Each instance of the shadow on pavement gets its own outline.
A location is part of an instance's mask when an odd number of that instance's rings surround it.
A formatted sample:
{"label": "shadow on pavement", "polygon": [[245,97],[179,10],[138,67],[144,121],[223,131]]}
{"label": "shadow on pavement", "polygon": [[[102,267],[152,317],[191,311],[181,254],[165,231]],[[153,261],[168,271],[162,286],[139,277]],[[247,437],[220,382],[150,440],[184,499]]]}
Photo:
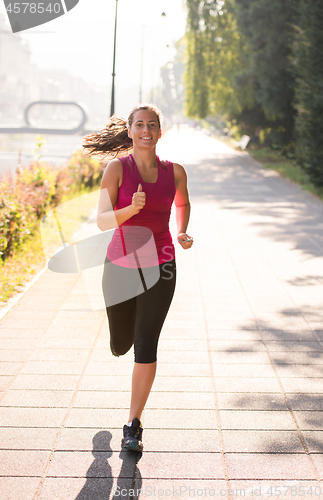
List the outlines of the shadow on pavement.
{"label": "shadow on pavement", "polygon": [[110,442],[112,437],[111,433],[107,431],[99,431],[93,438],[93,448],[92,453],[94,457],[94,460],[86,474],[87,480],[85,484],[75,500],[107,500],[109,499],[113,484],[112,471],[107,459],[112,456],[112,451],[110,446]]}
{"label": "shadow on pavement", "polygon": [[[215,201],[220,203],[225,210],[239,211],[242,216],[249,216],[254,217],[257,213],[257,220],[250,220],[249,225],[257,230],[259,237],[269,239],[275,242],[291,243],[294,249],[302,251],[306,255],[320,258],[323,254],[323,236],[321,231],[323,202],[310,194],[300,190],[298,186],[274,174],[270,170],[262,169],[248,156],[242,157],[223,155],[223,158],[216,157],[197,163],[187,164],[189,187],[193,205],[194,201],[203,202]],[[313,279],[322,279],[322,276],[313,276]]]}
{"label": "shadow on pavement", "polygon": [[[275,328],[269,322],[264,329],[260,322],[258,326],[264,342],[283,387],[287,400],[285,400],[282,392],[242,392],[233,392],[230,407],[222,409],[230,409],[250,411],[286,411],[290,408],[296,420],[306,446],[311,454],[323,453],[323,428],[322,421],[323,397],[318,388],[321,383],[323,372],[323,351],[313,332],[294,331]],[[251,431],[255,438],[258,433],[257,452],[270,453],[300,453],[303,449],[299,438],[296,434],[296,426],[293,428],[258,428]],[[233,356],[242,353],[259,352],[253,341],[247,344],[236,339],[232,346],[222,351]],[[243,384],[243,376],[244,362],[238,364],[241,375],[240,379]],[[260,366],[258,378],[265,380],[270,380],[263,377]],[[240,428],[241,432],[251,432],[248,428],[244,429]],[[288,310],[283,310],[279,313],[291,314]],[[247,327],[241,326],[241,331],[248,331]],[[222,368],[219,364],[219,373]],[[250,381],[253,377],[248,377]]]}
{"label": "shadow on pavement", "polygon": [[137,464],[141,457],[142,453],[127,452],[121,451],[119,457],[123,461],[114,491],[113,488],[113,474],[110,466],[108,460],[113,454],[110,444],[112,436],[109,431],[99,431],[93,438],[93,448],[92,452],[94,460],[86,474],[87,479],[82,489],[74,500],[109,500],[112,493],[114,498],[136,498],[136,494],[131,494],[134,489],[134,493],[141,488],[142,480]]}
{"label": "shadow on pavement", "polygon": [[123,461],[122,465],[117,482],[115,490],[114,495],[111,500],[122,498],[131,499],[137,499],[138,497],[137,492],[141,489],[142,485],[142,478],[138,467],[138,463],[142,456],[142,452],[125,451],[121,451],[119,457]]}

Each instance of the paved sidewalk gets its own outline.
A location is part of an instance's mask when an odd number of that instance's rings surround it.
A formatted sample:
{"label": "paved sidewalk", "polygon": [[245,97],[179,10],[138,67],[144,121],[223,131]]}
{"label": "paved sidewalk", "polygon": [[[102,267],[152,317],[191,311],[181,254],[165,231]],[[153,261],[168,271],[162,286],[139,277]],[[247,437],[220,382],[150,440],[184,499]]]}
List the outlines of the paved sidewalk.
{"label": "paved sidewalk", "polygon": [[323,331],[323,233],[322,202],[273,172],[261,168],[244,153],[237,153],[200,132],[183,129],[170,131],[159,148],[187,167],[192,201],[192,214],[189,232],[195,239],[193,250],[185,252],[177,247],[178,282],[175,297],[160,339],[157,377],[143,417],[144,454],[120,453],[121,428],[127,418],[133,353],[114,359],[109,350],[109,335],[104,310],[92,312],[82,275],[55,275],[48,269],[0,322],[0,425],[0,500],[106,500],[114,498],[134,498],[133,490],[141,489],[140,498],[213,498],[312,499],[323,498],[323,435],[322,415]]}

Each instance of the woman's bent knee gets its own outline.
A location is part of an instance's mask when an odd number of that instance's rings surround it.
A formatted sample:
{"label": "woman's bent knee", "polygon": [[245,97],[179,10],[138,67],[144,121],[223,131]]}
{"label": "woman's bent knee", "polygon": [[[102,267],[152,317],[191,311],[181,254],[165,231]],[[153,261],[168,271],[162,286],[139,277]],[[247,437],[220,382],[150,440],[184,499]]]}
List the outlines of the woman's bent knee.
{"label": "woman's bent knee", "polygon": [[114,345],[110,340],[110,348],[113,355],[117,357],[121,356],[125,354],[129,351],[132,346],[132,343],[130,346],[126,346],[122,345],[118,346]]}

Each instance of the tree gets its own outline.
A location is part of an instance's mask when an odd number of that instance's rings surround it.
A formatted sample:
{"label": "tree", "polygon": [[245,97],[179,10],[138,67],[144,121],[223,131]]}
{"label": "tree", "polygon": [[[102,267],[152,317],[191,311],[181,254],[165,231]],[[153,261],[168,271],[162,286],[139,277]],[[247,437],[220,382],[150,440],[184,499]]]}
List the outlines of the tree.
{"label": "tree", "polygon": [[182,117],[184,113],[184,87],[183,83],[184,63],[185,42],[183,37],[174,44],[174,48],[176,49],[176,54],[173,61],[166,63],[161,69],[161,74],[163,89],[163,93],[161,105],[164,117],[170,119],[177,117]]}
{"label": "tree", "polygon": [[246,47],[237,26],[237,21],[234,10],[234,0],[187,0],[188,10],[187,30],[186,35],[187,42],[186,81],[186,92],[187,114],[192,117],[204,118],[208,115],[221,114],[229,118],[242,111],[243,107],[253,105],[252,89],[249,81],[243,80],[237,86],[236,77],[244,70],[245,60],[244,54]]}
{"label": "tree", "polygon": [[291,51],[292,23],[295,16],[295,3],[289,0],[236,0],[236,10],[239,28],[244,36],[248,49],[248,67],[247,74],[253,83],[256,103],[260,105],[268,122],[271,122],[272,126],[282,132],[282,137],[284,144],[289,142],[293,139],[295,111],[293,106],[294,94],[294,78],[290,61]]}
{"label": "tree", "polygon": [[291,71],[290,56],[291,23],[294,15],[294,0],[213,0],[187,0],[188,9],[187,36],[188,50],[186,76],[187,96],[187,111],[190,116],[204,117],[208,114],[220,114],[228,120],[234,120],[247,128],[270,128],[279,132],[283,143],[291,142],[293,135],[295,111],[293,106],[294,92],[294,78]]}
{"label": "tree", "polygon": [[312,181],[317,185],[323,187],[323,29],[323,3],[319,0],[299,0],[297,15],[297,21],[293,46],[293,58],[294,74],[296,79],[295,108],[297,110],[296,127],[298,138],[298,145],[297,152]]}
{"label": "tree", "polygon": [[200,11],[201,4],[200,0],[188,0],[188,13],[186,39],[187,47],[187,55],[185,76],[186,88],[186,112],[189,117],[196,118],[205,118],[209,111],[209,91],[208,87],[209,81],[206,62],[207,46],[206,41],[201,24]]}

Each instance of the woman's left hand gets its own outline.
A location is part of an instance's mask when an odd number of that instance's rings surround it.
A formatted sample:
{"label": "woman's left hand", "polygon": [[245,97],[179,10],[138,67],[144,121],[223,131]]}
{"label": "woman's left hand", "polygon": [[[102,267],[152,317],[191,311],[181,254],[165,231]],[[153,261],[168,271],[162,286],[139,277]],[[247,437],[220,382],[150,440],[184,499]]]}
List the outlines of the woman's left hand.
{"label": "woman's left hand", "polygon": [[178,233],[177,237],[178,241],[182,247],[184,249],[190,249],[193,243],[193,238],[186,233]]}

